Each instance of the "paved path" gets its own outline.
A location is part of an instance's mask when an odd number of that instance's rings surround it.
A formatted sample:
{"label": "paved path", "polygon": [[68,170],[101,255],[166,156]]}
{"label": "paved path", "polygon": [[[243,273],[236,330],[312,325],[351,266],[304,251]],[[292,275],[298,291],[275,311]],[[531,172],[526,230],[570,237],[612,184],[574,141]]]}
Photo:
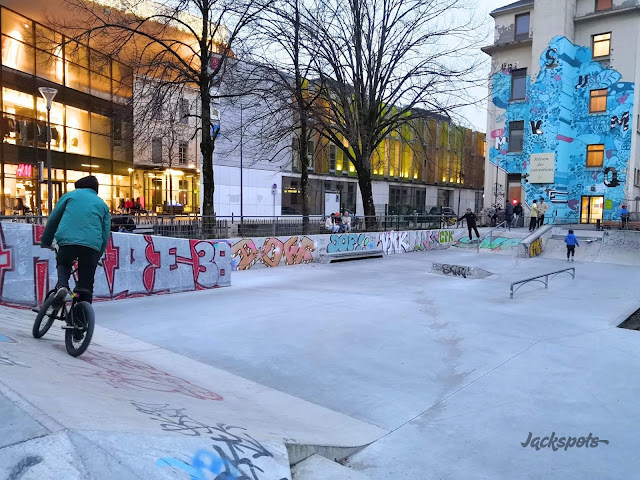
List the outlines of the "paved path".
{"label": "paved path", "polygon": [[[566,262],[544,258],[524,259],[452,249],[330,265],[308,265],[234,272],[232,288],[96,304],[100,326],[86,361],[71,359],[61,349],[61,337],[38,341],[29,338],[29,314],[4,314],[0,320],[0,333],[16,338],[17,344],[0,343],[0,354],[21,365],[0,365],[8,410],[23,401],[68,428],[161,435],[160,414],[139,403],[169,404],[169,408],[182,408],[201,423],[244,426],[276,453],[286,438],[299,443],[320,443],[347,446],[377,441],[349,459],[351,467],[372,479],[509,478],[635,478],[640,462],[635,454],[638,387],[635,362],[640,345],[640,333],[614,328],[640,304],[640,285],[637,267],[576,262],[577,277],[556,277],[546,291],[541,284],[526,285],[510,301],[507,288],[511,281],[567,266]],[[530,432],[535,436],[596,436],[609,441],[594,448],[534,449],[521,447]],[[431,274],[431,262],[481,267],[495,275],[477,280]],[[37,435],[41,426],[52,432],[56,427],[40,420],[24,423],[25,437]],[[68,400],[76,397],[96,412],[90,421],[84,412],[68,408]],[[142,378],[121,380],[120,370],[143,372]],[[179,446],[183,462],[195,446]],[[168,374],[179,381],[160,382]],[[151,386],[142,381],[151,372]],[[224,401],[202,397],[221,395]]]}

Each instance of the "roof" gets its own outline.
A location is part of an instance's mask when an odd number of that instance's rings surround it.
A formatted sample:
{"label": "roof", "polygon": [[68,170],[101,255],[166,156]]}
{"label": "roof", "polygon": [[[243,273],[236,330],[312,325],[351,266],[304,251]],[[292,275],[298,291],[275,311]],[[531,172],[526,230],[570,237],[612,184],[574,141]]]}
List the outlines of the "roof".
{"label": "roof", "polygon": [[534,0],[520,0],[502,7],[496,9],[489,13],[493,16],[498,13],[502,13],[514,9],[516,9],[534,4]]}

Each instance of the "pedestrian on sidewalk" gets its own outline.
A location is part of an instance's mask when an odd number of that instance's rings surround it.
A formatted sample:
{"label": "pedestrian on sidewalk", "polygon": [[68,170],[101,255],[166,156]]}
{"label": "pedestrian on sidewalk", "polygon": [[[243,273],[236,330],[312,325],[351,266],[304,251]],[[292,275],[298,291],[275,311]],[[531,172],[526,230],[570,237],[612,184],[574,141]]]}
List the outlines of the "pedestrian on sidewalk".
{"label": "pedestrian on sidewalk", "polygon": [[507,202],[505,209],[505,220],[508,228],[510,231],[514,213],[514,208],[511,202]]}
{"label": "pedestrian on sidewalk", "polygon": [[534,199],[531,207],[529,231],[531,231],[535,230],[537,225],[538,219],[538,208],[537,201],[535,200]]}
{"label": "pedestrian on sidewalk", "polygon": [[549,205],[545,203],[544,198],[540,197],[540,202],[538,206],[538,228],[542,226],[544,224],[545,216],[545,215],[549,208]]}
{"label": "pedestrian on sidewalk", "polygon": [[456,220],[459,222],[466,219],[470,243],[472,240],[472,228],[475,233],[478,240],[479,240],[479,233],[477,227],[477,218],[470,208],[467,207],[466,214]]}
{"label": "pedestrian on sidewalk", "polygon": [[579,245],[578,239],[574,234],[573,230],[570,229],[568,234],[565,238],[565,242],[567,246],[567,261],[570,261],[570,255],[571,257],[571,261],[574,261],[575,247]]}
{"label": "pedestrian on sidewalk", "polygon": [[514,227],[518,227],[519,218],[522,217],[523,213],[523,209],[520,202],[518,202],[513,211],[514,215]]}

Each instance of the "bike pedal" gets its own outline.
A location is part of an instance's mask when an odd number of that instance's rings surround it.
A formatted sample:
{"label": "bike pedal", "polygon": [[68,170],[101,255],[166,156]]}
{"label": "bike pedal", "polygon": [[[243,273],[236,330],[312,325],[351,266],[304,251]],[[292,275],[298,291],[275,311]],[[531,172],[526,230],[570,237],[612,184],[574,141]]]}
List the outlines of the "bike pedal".
{"label": "bike pedal", "polygon": [[40,309],[36,308],[32,308],[31,311],[35,313],[39,313],[40,311]]}
{"label": "bike pedal", "polygon": [[77,327],[66,325],[61,326],[62,329],[74,329]]}

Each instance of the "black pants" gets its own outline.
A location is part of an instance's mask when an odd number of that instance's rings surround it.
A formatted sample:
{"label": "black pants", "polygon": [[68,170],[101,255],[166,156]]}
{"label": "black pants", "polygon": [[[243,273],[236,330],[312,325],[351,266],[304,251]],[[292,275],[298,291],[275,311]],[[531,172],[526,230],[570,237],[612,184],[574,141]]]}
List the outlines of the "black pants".
{"label": "black pants", "polygon": [[471,225],[467,224],[469,236],[469,239],[472,240],[472,228],[474,232],[475,231],[476,236],[479,240],[479,233],[476,225]]}
{"label": "black pants", "polygon": [[568,260],[571,254],[571,257],[574,257],[575,251],[575,245],[567,245],[567,258]]}
{"label": "black pants", "polygon": [[538,227],[541,227],[544,223],[545,215],[543,214],[538,217]]}
{"label": "black pants", "polygon": [[537,225],[537,221],[538,221],[537,217],[531,217],[530,222],[529,231],[535,230]]}
{"label": "black pants", "polygon": [[78,260],[78,279],[74,291],[79,295],[80,300],[92,303],[95,272],[101,256],[99,252],[89,247],[77,245],[65,245],[59,247],[57,258],[57,271],[58,279],[56,289],[63,287],[69,288],[69,281],[73,267],[74,262]]}

